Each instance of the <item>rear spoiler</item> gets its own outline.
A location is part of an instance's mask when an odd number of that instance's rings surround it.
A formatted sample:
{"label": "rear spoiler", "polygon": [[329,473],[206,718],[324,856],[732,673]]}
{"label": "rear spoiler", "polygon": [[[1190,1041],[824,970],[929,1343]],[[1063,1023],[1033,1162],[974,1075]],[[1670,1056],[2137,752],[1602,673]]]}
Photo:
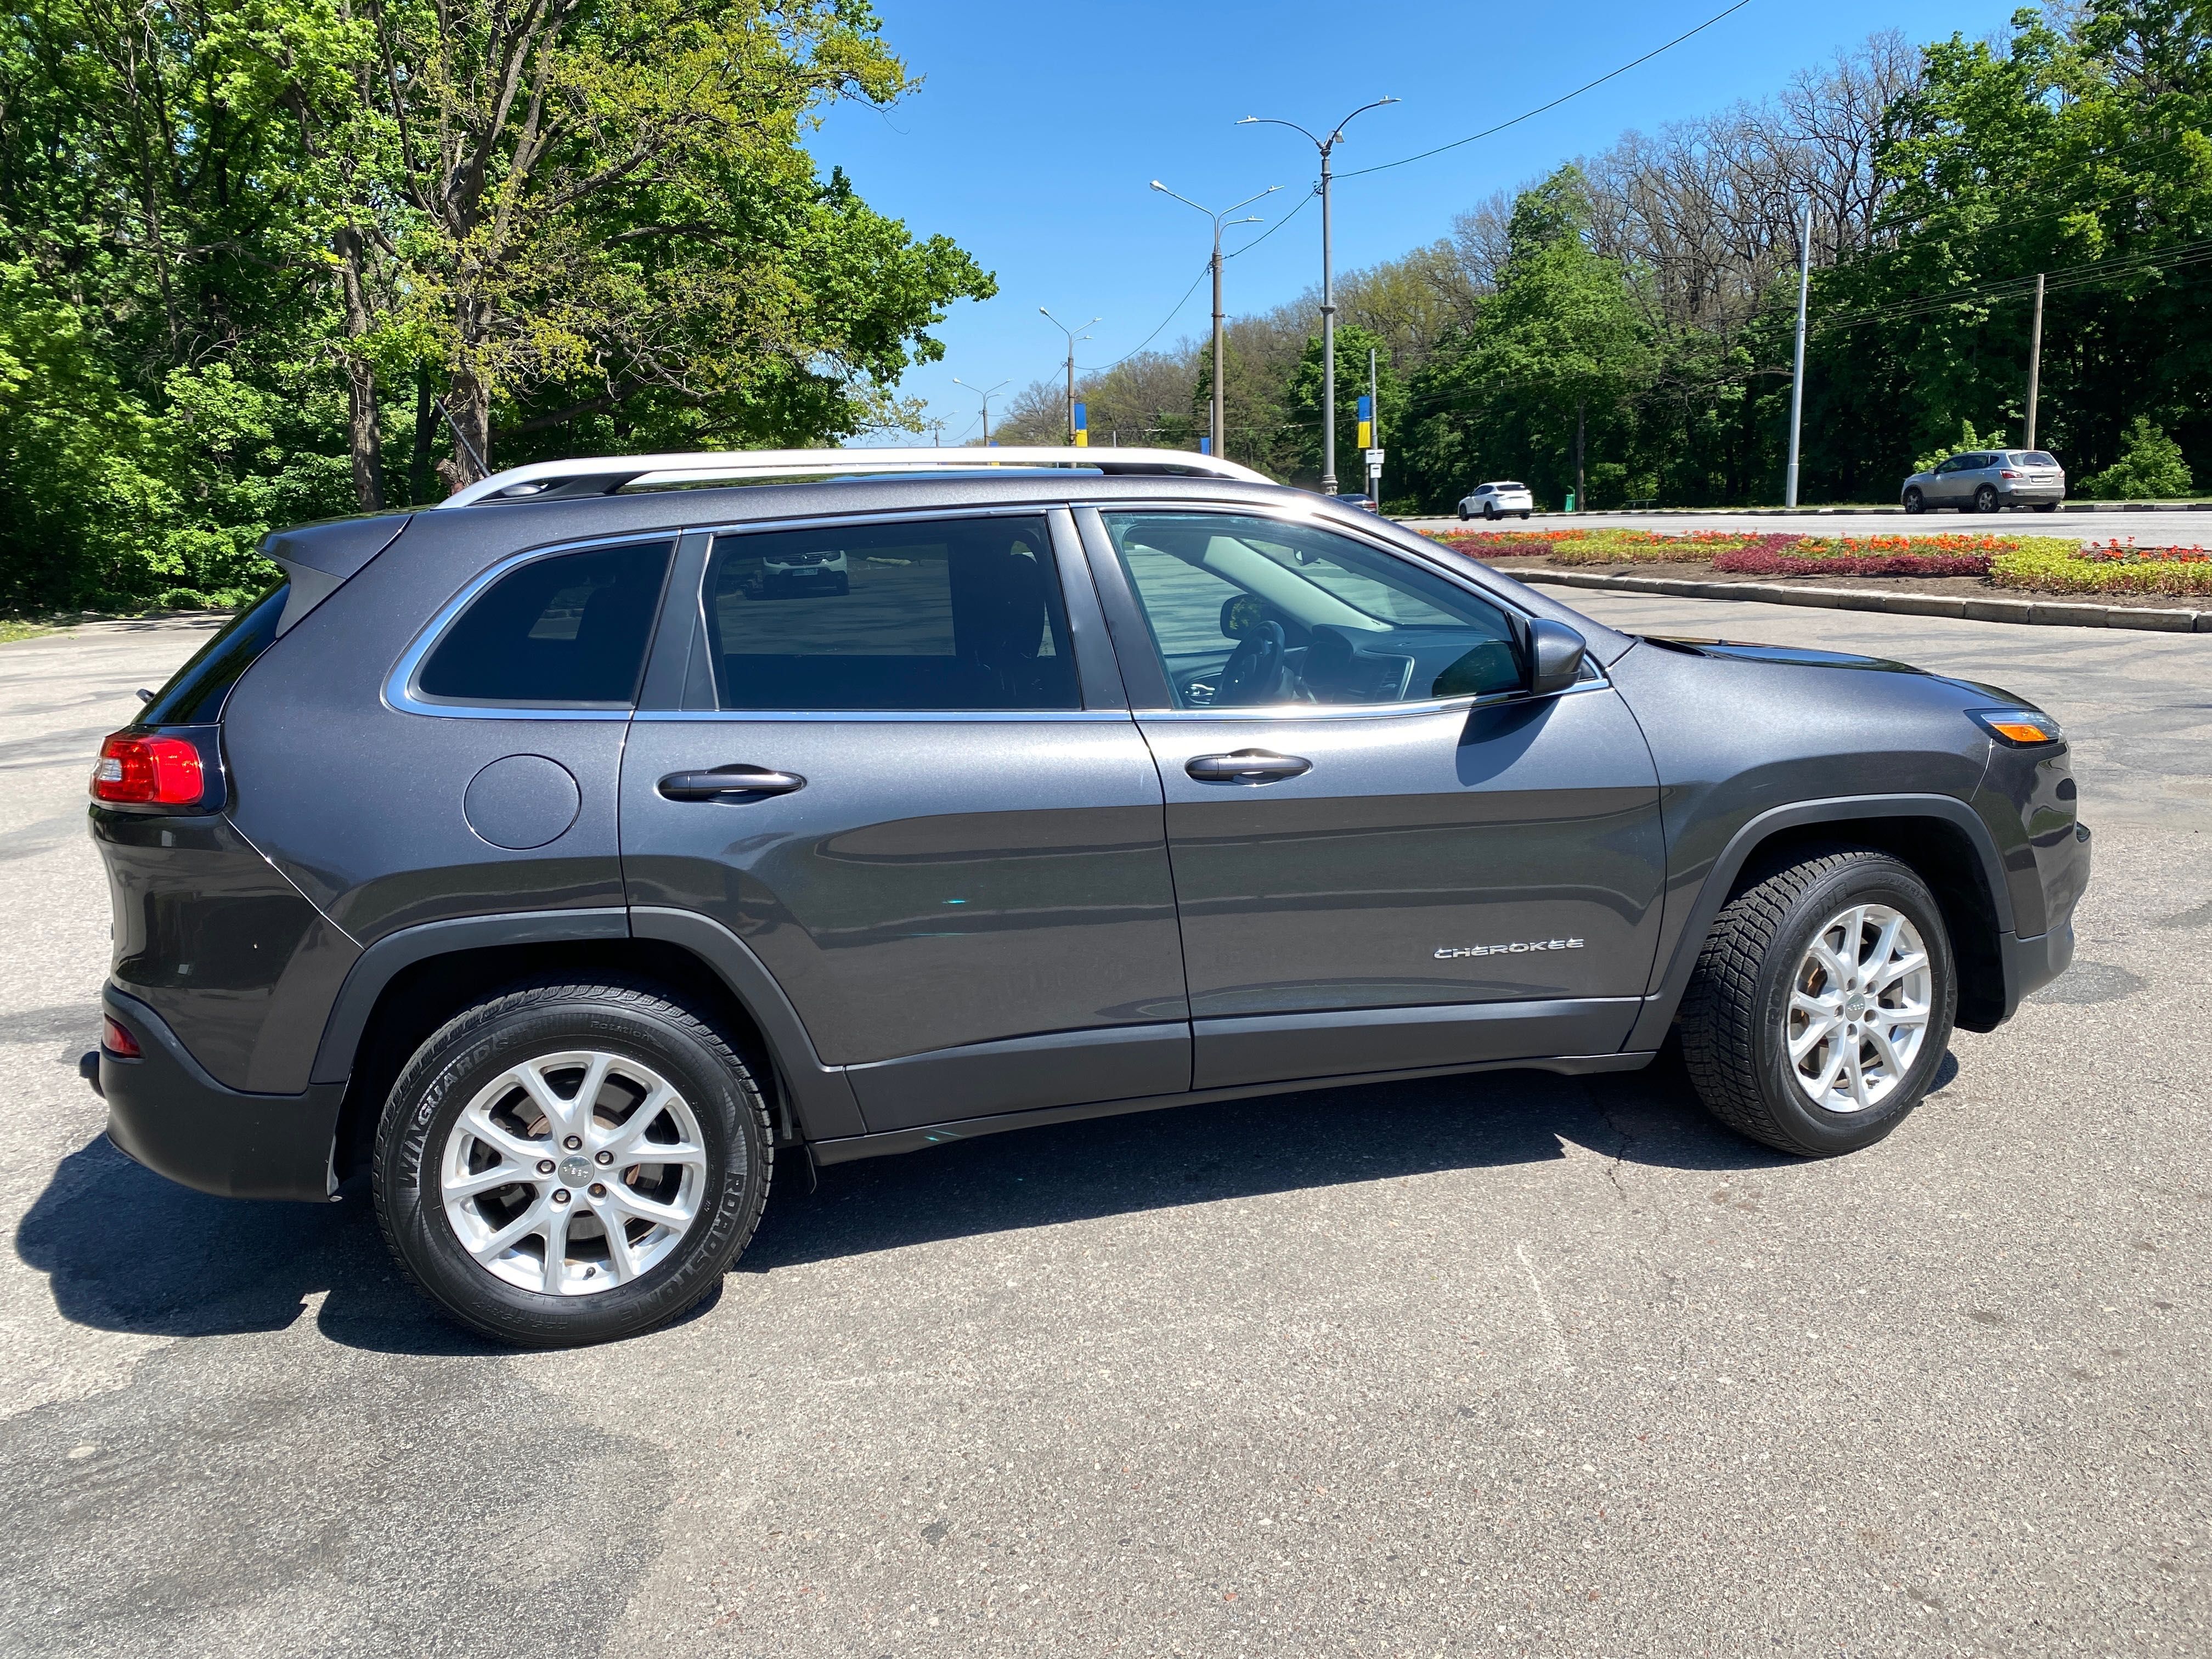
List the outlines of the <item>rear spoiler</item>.
{"label": "rear spoiler", "polygon": [[276,630],[278,637],[286,632],[396,540],[413,518],[411,511],[327,520],[270,533],[260,544],[261,553],[285,570],[290,592]]}

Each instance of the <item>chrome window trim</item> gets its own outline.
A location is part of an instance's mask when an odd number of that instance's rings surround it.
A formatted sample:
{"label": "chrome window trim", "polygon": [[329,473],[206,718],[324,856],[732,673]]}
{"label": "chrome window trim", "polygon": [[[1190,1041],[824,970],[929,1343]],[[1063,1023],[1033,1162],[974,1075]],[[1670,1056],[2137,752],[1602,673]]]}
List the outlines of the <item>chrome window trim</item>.
{"label": "chrome window trim", "polygon": [[744,709],[684,710],[641,710],[628,718],[641,722],[939,724],[946,722],[1000,723],[1127,722],[1134,718],[1128,709],[1078,709],[1054,710],[763,710]]}
{"label": "chrome window trim", "polygon": [[543,559],[609,548],[667,543],[673,560],[677,545],[686,532],[679,526],[645,532],[588,538],[556,544],[510,555],[478,573],[419,630],[386,679],[381,694],[386,706],[395,712],[436,717],[483,720],[626,721],[633,718],[634,704],[466,703],[437,699],[419,692],[416,680],[423,662],[461,613],[489,586],[512,570]]}
{"label": "chrome window trim", "polygon": [[1407,702],[1322,705],[1291,703],[1258,707],[1232,707],[1212,709],[1149,709],[1136,712],[1139,720],[1182,722],[1238,720],[1258,722],[1308,720],[1394,719],[1457,713],[1553,700],[1585,692],[1612,690],[1611,683],[1602,676],[1577,683],[1571,688],[1538,698],[1523,690]]}

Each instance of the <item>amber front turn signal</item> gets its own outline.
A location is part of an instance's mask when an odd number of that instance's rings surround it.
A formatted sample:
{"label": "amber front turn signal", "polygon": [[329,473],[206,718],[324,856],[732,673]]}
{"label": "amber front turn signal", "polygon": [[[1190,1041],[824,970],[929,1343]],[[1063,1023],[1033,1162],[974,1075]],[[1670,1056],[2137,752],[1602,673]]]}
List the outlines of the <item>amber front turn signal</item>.
{"label": "amber front turn signal", "polygon": [[1970,711],[1973,719],[1999,741],[2013,747],[2028,747],[2056,743],[2063,736],[2057,721],[2039,712],[2015,708]]}

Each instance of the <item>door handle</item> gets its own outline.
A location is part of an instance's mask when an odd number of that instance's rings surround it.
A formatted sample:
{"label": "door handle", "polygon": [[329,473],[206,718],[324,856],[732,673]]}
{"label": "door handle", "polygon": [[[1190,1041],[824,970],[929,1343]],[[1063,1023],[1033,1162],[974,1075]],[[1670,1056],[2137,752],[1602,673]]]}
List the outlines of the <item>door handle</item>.
{"label": "door handle", "polygon": [[1245,750],[1225,755],[1200,756],[1188,760],[1185,769],[1189,776],[1202,781],[1224,781],[1257,784],[1295,777],[1312,769],[1310,760],[1257,750]]}
{"label": "door handle", "polygon": [[732,764],[708,770],[676,772],[662,777],[657,786],[658,793],[673,801],[716,801],[735,797],[788,794],[803,787],[807,781],[802,775],[744,764]]}

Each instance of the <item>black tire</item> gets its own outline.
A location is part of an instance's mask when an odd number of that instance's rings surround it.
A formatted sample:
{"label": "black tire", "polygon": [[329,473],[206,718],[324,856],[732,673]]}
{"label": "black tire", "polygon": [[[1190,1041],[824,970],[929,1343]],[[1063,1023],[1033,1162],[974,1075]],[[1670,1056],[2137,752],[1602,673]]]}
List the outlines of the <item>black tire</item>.
{"label": "black tire", "polygon": [[1462,502],[1458,509],[1457,516],[1462,522],[1469,521],[1473,516],[1466,508]]}
{"label": "black tire", "polygon": [[1977,512],[1984,514],[1995,514],[2002,509],[1997,490],[1994,485],[1985,483],[1977,489],[1974,498],[1974,507]]}
{"label": "black tire", "polygon": [[1922,491],[1917,488],[1910,488],[1905,491],[1903,500],[1904,511],[1909,514],[1920,514],[1925,511],[1925,499]]}
{"label": "black tire", "polygon": [[2051,503],[2038,504],[2035,507],[2035,511],[2045,514],[2052,514],[2058,510],[2058,503],[2054,502]]}
{"label": "black tire", "polygon": [[1531,516],[1528,511],[1524,510],[1518,513],[1518,516],[1522,520],[1526,520]]}
{"label": "black tire", "polygon": [[841,596],[849,593],[849,575],[842,574],[836,577],[834,592]]}
{"label": "black tire", "polygon": [[[1685,1066],[1703,1103],[1723,1123],[1771,1147],[1808,1158],[1855,1152],[1887,1136],[1925,1095],[1942,1062],[1953,1027],[1957,993],[1954,959],[1939,907],[1926,884],[1907,866],[1873,848],[1841,848],[1809,857],[1766,875],[1733,898],[1717,918],[1704,944],[1683,1003],[1680,1023]],[[1887,1094],[1868,1108],[1844,1113],[1823,1109],[1800,1086],[1785,1034],[1796,975],[1816,937],[1832,919],[1860,904],[1881,904],[1900,913],[1920,934],[1931,977],[1925,1032],[1918,1052]]]}
{"label": "black tire", "polygon": [[[534,1349],[578,1346],[640,1335],[683,1314],[712,1290],[754,1235],[772,1178],[773,1144],[763,1096],[743,1060],[715,1026],[648,986],[547,981],[525,986],[461,1012],[421,1044],[393,1086],[379,1123],[373,1163],[374,1208],[393,1257],[422,1291],[461,1324],[501,1342]],[[479,1093],[520,1060],[585,1048],[641,1063],[676,1087],[696,1121],[704,1156],[694,1219],[659,1259],[628,1281],[580,1295],[521,1289],[470,1255],[439,1194],[440,1164],[453,1127]],[[582,1221],[584,1194],[561,1200]]]}
{"label": "black tire", "polygon": [[1486,503],[1483,516],[1486,521],[1494,521],[1499,515],[1494,503]]}

